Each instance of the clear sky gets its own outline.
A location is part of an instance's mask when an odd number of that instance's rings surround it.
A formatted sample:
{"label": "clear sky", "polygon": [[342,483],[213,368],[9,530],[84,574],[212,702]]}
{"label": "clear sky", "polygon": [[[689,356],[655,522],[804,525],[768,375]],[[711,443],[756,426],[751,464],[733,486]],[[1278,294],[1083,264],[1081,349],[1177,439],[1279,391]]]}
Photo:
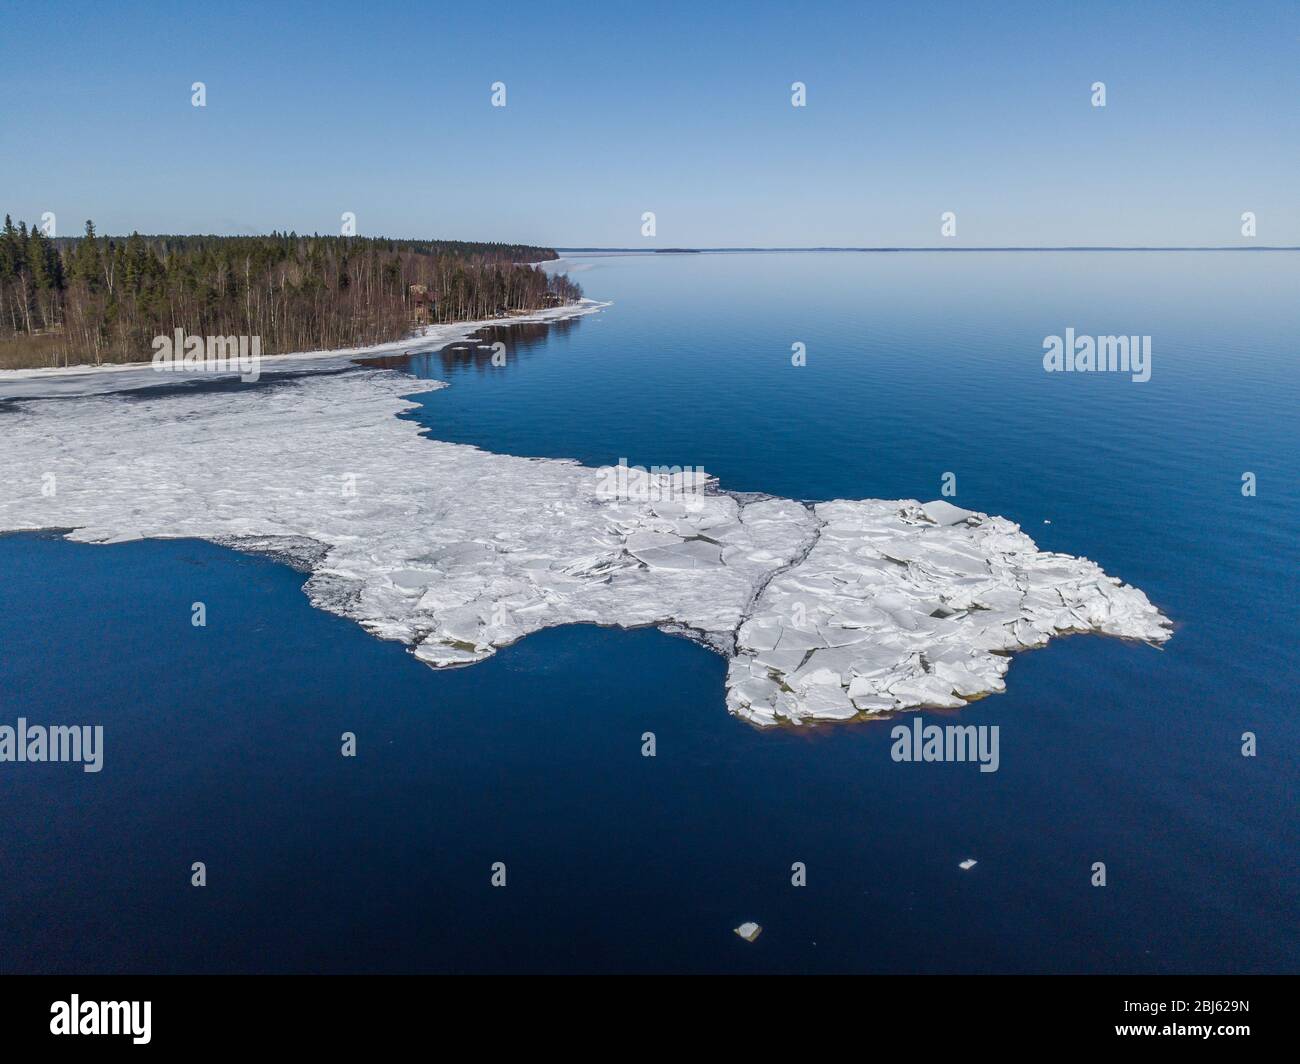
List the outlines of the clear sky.
{"label": "clear sky", "polygon": [[[1300,2],[1284,2],[782,3],[460,2],[69,3],[0,1],[0,210],[30,221],[51,210],[65,236],[93,217],[101,232],[339,232],[341,213],[354,212],[359,234],[507,240],[561,246],[743,246],[1097,244],[1239,244],[1243,211],[1256,212],[1258,243],[1300,244]],[[940,237],[940,215],[957,212],[957,238]],[[807,107],[790,106],[794,81],[807,85]],[[656,213],[657,237],[640,235],[644,211]],[[190,105],[195,81],[206,83],[207,107]],[[506,107],[490,105],[495,81],[506,84]],[[1106,107],[1090,103],[1095,81],[1106,83]]]}

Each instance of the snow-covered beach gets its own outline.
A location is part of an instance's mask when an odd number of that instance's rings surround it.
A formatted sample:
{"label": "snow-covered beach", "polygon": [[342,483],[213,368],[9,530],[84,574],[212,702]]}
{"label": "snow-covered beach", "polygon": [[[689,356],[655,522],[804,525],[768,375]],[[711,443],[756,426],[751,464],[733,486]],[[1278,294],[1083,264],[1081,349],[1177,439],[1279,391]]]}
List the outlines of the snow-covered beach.
{"label": "snow-covered beach", "polygon": [[[357,359],[432,349],[466,340],[483,327],[552,322],[595,313],[611,304],[584,298],[579,303],[486,320],[437,324],[418,327],[405,339],[367,347],[297,352],[264,356],[261,369],[269,378],[277,375],[332,372],[351,366]],[[0,402],[9,399],[102,394],[154,387],[182,380],[189,382],[232,377],[228,371],[186,370],[182,376],[170,376],[171,371],[161,372],[144,353],[139,362],[9,370],[0,370]]]}
{"label": "snow-covered beach", "polygon": [[[1141,591],[1108,576],[1088,559],[1041,551],[1015,523],[939,502],[839,500],[809,506],[787,499],[729,493],[713,483],[701,494],[664,475],[632,498],[602,491],[603,472],[573,461],[516,457],[423,437],[419,425],[396,416],[413,407],[407,396],[444,385],[354,363],[357,358],[458,342],[497,321],[428,327],[410,340],[362,350],[305,353],[265,359],[264,376],[282,378],[278,386],[146,391],[176,381],[147,365],[1,373],[1,474],[10,488],[0,502],[0,531],[66,529],[70,539],[103,544],[138,538],[193,537],[289,557],[312,574],[305,588],[315,605],[354,620],[379,637],[406,642],[418,658],[436,667],[469,665],[539,629],[559,625],[653,626],[689,635],[729,657],[727,707],[756,725],[850,719],[925,707],[950,707],[1003,689],[1009,652],[1044,645],[1053,635],[1092,632],[1157,643],[1169,638],[1170,624]],[[548,321],[599,311],[604,304],[585,302],[506,321]]]}

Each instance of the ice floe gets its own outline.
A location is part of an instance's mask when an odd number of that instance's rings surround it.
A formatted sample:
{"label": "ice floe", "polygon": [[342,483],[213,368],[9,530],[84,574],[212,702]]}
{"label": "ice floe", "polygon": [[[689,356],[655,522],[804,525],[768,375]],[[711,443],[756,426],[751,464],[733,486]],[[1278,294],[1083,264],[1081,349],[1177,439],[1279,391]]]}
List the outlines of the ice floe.
{"label": "ice floe", "polygon": [[[1003,689],[1009,651],[1040,646],[1055,634],[1094,632],[1157,643],[1169,637],[1169,624],[1142,592],[1108,576],[1089,560],[1040,551],[1015,523],[938,502],[861,500],[805,504],[692,484],[684,502],[681,480],[662,473],[664,491],[630,499],[607,491],[608,476],[572,461],[514,457],[422,437],[419,424],[396,416],[414,405],[405,397],[440,385],[344,362],[332,373],[290,377],[275,387],[104,394],[104,379],[136,380],[118,370],[91,379],[79,395],[66,374],[0,377],[0,399],[13,399],[0,414],[0,530],[72,529],[68,538],[101,544],[145,537],[194,537],[277,555],[311,574],[305,587],[314,604],[355,620],[377,636],[407,643],[419,659],[437,667],[469,665],[541,628],[572,623],[655,627],[690,635],[730,658],[726,699],[730,711],[758,725],[853,718],[925,707],[949,707]],[[57,376],[59,398],[30,400]]]}
{"label": "ice floe", "polygon": [[1011,521],[959,509],[943,502],[865,500],[818,503],[812,511],[819,525],[814,546],[795,564],[774,575],[759,594],[739,630],[728,676],[728,704],[731,711],[762,724],[813,719],[849,719],[858,715],[933,707],[956,707],[973,698],[1003,690],[1011,651],[1044,645],[1051,636],[1073,632],[1095,632],[1159,643],[1168,637],[1168,623],[1140,591],[1107,576],[1090,560],[1042,551]]}

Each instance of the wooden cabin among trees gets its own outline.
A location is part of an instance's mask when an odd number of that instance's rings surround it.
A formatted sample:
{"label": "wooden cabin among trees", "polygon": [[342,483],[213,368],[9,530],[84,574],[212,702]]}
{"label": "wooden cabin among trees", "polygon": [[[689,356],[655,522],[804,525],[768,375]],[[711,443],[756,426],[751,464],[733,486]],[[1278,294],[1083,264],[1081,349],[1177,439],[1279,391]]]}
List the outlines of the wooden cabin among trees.
{"label": "wooden cabin among trees", "polygon": [[432,319],[433,300],[429,293],[427,284],[410,284],[408,288],[408,294],[411,311],[411,319],[413,323],[422,325],[429,324]]}

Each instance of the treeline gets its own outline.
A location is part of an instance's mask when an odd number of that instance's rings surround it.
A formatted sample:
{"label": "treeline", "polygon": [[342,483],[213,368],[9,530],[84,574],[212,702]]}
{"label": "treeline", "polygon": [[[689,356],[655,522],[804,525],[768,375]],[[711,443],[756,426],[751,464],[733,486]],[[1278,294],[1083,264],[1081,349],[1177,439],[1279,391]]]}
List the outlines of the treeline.
{"label": "treeline", "polygon": [[368,345],[404,338],[416,320],[437,322],[484,319],[578,300],[582,289],[563,275],[551,275],[529,263],[558,258],[554,249],[509,244],[285,234],[252,237],[162,236],[98,237],[90,221],[82,238],[48,238],[38,226],[16,225],[7,215],[0,238],[0,365],[55,365],[146,360],[154,337],[182,329],[189,335],[257,335],[264,354]]}

